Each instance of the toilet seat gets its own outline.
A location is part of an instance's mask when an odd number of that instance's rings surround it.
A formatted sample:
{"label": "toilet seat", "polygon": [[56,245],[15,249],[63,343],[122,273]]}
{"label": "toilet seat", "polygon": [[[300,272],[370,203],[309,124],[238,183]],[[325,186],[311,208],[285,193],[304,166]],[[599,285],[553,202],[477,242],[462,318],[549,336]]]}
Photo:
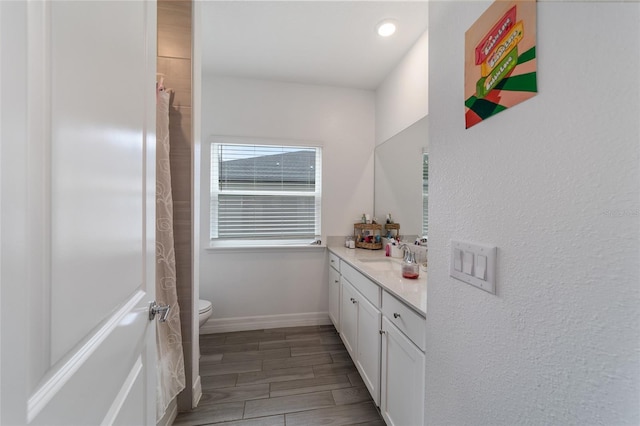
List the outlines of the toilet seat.
{"label": "toilet seat", "polygon": [[210,301],[206,300],[199,300],[198,304],[199,310],[199,314],[205,314],[210,311],[212,310],[212,305]]}

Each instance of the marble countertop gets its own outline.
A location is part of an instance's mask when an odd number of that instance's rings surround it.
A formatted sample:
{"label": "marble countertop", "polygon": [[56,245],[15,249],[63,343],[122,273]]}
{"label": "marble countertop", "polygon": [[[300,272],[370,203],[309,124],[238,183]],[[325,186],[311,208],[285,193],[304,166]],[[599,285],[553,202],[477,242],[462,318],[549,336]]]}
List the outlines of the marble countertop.
{"label": "marble countertop", "polygon": [[[380,286],[385,290],[398,298],[421,315],[426,317],[427,279],[426,272],[421,270],[419,279],[406,279],[402,277],[401,270],[401,263],[402,259],[389,257],[386,257],[384,250],[349,249],[343,246],[328,246],[329,250],[362,273]],[[386,260],[390,261],[388,263],[384,262]],[[379,262],[375,260],[384,261]]]}

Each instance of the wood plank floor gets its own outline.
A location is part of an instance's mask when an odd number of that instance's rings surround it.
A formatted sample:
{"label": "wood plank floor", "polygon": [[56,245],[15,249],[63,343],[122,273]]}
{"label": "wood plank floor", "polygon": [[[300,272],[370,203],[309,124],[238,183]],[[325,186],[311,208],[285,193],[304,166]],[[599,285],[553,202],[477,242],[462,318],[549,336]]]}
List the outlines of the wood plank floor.
{"label": "wood plank floor", "polygon": [[179,414],[173,425],[201,425],[266,426],[361,425],[384,426],[382,418],[333,326],[312,326],[202,335],[200,337],[201,356],[200,367],[203,395],[197,408],[189,412]]}

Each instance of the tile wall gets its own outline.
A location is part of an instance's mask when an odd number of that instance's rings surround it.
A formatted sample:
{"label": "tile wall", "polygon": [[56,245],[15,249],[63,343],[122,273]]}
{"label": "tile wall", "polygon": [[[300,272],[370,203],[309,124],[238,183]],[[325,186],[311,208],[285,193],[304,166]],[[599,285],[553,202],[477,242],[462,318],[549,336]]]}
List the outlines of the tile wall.
{"label": "tile wall", "polygon": [[192,217],[192,59],[192,0],[157,0],[158,14],[158,36],[157,45],[158,53],[157,72],[165,75],[165,87],[172,90],[170,113],[170,130],[172,187],[174,207],[174,230],[178,297],[180,305],[186,380],[186,388],[178,397],[178,410],[183,411],[191,409],[193,381],[192,350],[192,308],[193,304]]}

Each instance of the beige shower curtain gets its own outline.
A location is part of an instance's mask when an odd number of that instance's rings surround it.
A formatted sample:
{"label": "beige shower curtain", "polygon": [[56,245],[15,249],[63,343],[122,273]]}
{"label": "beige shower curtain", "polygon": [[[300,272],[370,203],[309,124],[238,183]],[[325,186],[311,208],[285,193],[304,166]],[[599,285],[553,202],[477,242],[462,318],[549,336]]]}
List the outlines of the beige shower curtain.
{"label": "beige shower curtain", "polygon": [[171,186],[169,128],[169,110],[170,94],[166,91],[162,90],[157,93],[157,108],[156,135],[157,139],[156,156],[156,300],[159,305],[170,305],[168,320],[163,323],[157,321],[157,352],[158,356],[157,375],[157,420],[161,419],[164,415],[169,404],[185,386],[184,364],[179,310],[176,287],[176,270],[174,246],[173,221],[173,208]]}

